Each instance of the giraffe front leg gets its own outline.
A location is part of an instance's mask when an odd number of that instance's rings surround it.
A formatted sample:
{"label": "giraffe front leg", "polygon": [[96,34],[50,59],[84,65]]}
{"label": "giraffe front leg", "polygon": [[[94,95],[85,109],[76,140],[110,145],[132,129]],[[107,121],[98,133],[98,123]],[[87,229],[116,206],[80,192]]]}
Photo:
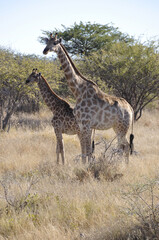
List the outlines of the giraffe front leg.
{"label": "giraffe front leg", "polygon": [[86,144],[85,137],[82,132],[81,130],[81,132],[78,136],[80,141],[81,150],[82,158],[82,163],[85,164],[86,162]]}
{"label": "giraffe front leg", "polygon": [[81,140],[82,156],[82,162],[85,163],[86,163],[86,159],[88,156],[88,161],[92,160],[91,159],[92,154],[91,141],[91,134],[92,132],[89,126],[85,125],[84,124],[81,128],[82,142]]}
{"label": "giraffe front leg", "polygon": [[63,141],[62,134],[59,128],[54,128],[54,130],[56,135],[57,145],[57,149],[56,147],[57,151],[56,149],[57,157],[57,164],[59,164],[59,154],[61,154],[62,163],[64,164],[65,162],[64,147]]}

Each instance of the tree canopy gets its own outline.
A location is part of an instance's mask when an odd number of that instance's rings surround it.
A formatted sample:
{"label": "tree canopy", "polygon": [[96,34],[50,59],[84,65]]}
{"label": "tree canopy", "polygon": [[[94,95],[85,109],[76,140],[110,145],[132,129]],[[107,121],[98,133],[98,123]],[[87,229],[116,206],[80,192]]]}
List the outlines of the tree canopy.
{"label": "tree canopy", "polygon": [[[128,34],[125,34],[119,31],[118,28],[113,27],[113,25],[107,24],[104,25],[95,23],[91,24],[90,22],[84,23],[81,21],[79,24],[75,23],[72,27],[67,27],[63,25],[61,30],[56,28],[51,31],[52,34],[58,33],[58,36],[63,38],[62,39],[63,43],[69,53],[72,55],[88,56],[93,53],[91,52],[95,52],[100,49],[101,49],[105,46],[110,47],[112,43],[117,42],[122,42],[120,41],[129,42],[131,43],[135,41],[134,40],[133,38],[128,36]],[[51,36],[50,35],[50,31],[46,30],[42,32],[45,37]],[[39,37],[40,41],[43,42],[44,37]]]}
{"label": "tree canopy", "polygon": [[129,45],[123,42],[118,43],[114,43],[110,50],[104,49],[100,50],[94,53],[90,56],[85,58],[85,61],[80,64],[82,64],[82,68],[89,77],[94,79],[103,89],[112,92],[117,96],[122,97],[130,103],[134,110],[135,116],[135,120],[138,120],[142,116],[142,111],[146,105],[156,99],[159,94],[159,56],[156,50],[156,46],[152,42],[147,45],[146,46],[140,43],[136,43]]}
{"label": "tree canopy", "polygon": [[33,55],[26,55],[16,54],[12,51],[1,48],[0,51],[0,129],[5,130],[12,115],[20,106],[24,106],[20,108],[24,110],[29,107],[30,111],[34,111],[32,102],[39,104],[41,97],[38,93],[37,85],[31,86],[26,85],[25,82],[27,78],[31,73],[33,68],[37,68],[45,77],[54,89],[58,92],[61,88],[64,89],[66,88],[62,87],[67,85],[60,80],[63,79],[63,74],[58,65],[57,62],[53,62],[48,59],[43,58],[39,58]]}

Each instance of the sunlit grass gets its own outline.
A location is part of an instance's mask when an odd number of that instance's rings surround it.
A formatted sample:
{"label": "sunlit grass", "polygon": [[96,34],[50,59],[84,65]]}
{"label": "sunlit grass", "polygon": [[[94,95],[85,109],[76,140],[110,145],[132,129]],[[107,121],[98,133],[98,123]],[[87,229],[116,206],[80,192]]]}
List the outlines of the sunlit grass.
{"label": "sunlit grass", "polygon": [[[100,169],[101,177],[96,179],[88,167],[87,163],[85,167],[79,162],[74,161],[80,154],[80,146],[77,136],[70,136],[64,135],[64,140],[66,160],[66,166],[56,164],[56,138],[52,127],[50,124],[41,127],[42,122],[40,123],[38,131],[26,126],[16,128],[12,127],[9,133],[1,133],[0,138],[0,224],[0,239],[32,239],[36,240],[43,239],[69,240],[74,239],[92,239],[96,240],[107,239],[119,239],[118,236],[129,232],[130,228],[138,223],[136,217],[123,214],[125,207],[125,200],[123,197],[123,191],[130,191],[132,186],[157,177],[159,170],[159,136],[158,132],[159,126],[159,112],[156,111],[152,112],[145,112],[142,118],[135,124],[134,129],[135,139],[134,141],[136,154],[130,157],[130,162],[128,166],[121,162],[116,170],[120,178],[107,178],[105,169]],[[95,135],[95,143],[99,143],[103,137],[109,142],[115,137],[113,130],[107,131],[97,131]],[[95,155],[98,162],[104,148],[103,143],[96,145]],[[51,119],[49,114],[44,113],[40,113],[40,116],[33,116],[34,121],[44,118],[46,122]],[[23,118],[28,118],[24,114]]]}

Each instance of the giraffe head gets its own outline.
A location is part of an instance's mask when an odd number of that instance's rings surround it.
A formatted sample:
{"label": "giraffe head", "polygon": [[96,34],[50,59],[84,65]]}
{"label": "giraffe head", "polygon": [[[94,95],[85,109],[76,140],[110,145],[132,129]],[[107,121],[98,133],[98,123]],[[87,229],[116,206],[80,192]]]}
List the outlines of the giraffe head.
{"label": "giraffe head", "polygon": [[41,75],[42,74],[37,72],[37,68],[35,69],[33,69],[31,74],[29,76],[26,81],[26,84],[33,82],[38,82],[41,76]]}
{"label": "giraffe head", "polygon": [[57,46],[60,42],[61,44],[61,38],[57,39],[57,33],[56,33],[54,38],[52,34],[50,34],[50,39],[46,38],[44,40],[46,44],[46,46],[44,50],[43,49],[43,54],[46,54],[44,55],[48,54],[49,50],[50,52],[52,51],[57,52],[58,50]]}

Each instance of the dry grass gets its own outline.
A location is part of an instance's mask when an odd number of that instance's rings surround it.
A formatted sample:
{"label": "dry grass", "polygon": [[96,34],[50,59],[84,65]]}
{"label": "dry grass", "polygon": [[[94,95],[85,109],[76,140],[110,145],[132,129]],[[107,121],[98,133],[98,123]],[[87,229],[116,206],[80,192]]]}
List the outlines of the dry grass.
{"label": "dry grass", "polygon": [[[79,162],[74,161],[80,152],[79,142],[76,136],[70,136],[64,135],[64,139],[67,165],[56,165],[55,136],[51,125],[46,126],[46,122],[50,120],[50,115],[42,114],[34,118],[34,122],[39,121],[37,117],[46,120],[39,123],[38,131],[26,126],[32,122],[30,121],[21,127],[16,128],[12,127],[9,133],[1,133],[0,140],[0,239],[40,240],[72,240],[85,239],[89,240],[116,239],[127,239],[129,234],[133,228],[142,224],[136,212],[134,214],[133,198],[136,201],[141,200],[140,194],[144,194],[148,206],[150,201],[148,197],[149,192],[136,192],[143,184],[153,182],[157,183],[159,170],[159,112],[145,112],[141,120],[136,123],[134,131],[135,137],[135,145],[136,155],[131,156],[129,165],[125,166],[124,162],[120,161],[116,164],[111,165],[107,160],[109,158],[102,159],[101,154],[105,147],[103,143],[97,145],[95,153],[97,162],[90,167],[84,166]],[[110,131],[96,132],[96,143],[105,137],[109,142],[115,136],[111,129]],[[158,192],[158,185],[155,185],[155,196],[159,197]],[[146,205],[143,214],[145,220],[149,215],[144,215],[146,211]],[[153,204],[157,204],[155,198]]]}

